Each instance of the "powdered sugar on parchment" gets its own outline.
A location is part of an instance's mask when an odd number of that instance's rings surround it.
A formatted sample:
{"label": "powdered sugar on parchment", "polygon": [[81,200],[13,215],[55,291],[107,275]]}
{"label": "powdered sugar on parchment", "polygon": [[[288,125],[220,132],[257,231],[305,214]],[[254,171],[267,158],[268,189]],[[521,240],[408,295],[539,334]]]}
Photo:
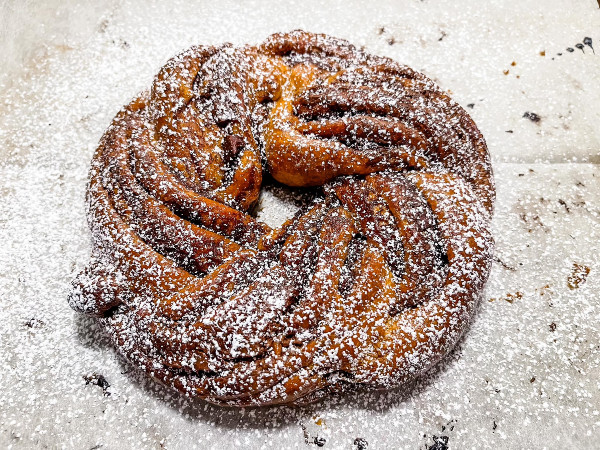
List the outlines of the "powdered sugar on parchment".
{"label": "powdered sugar on parchment", "polygon": [[[56,54],[3,95],[0,137],[2,144],[2,233],[6,241],[1,257],[2,338],[0,348],[6,365],[0,376],[2,388],[1,439],[9,445],[24,447],[50,445],[117,448],[123,446],[246,448],[315,447],[324,441],[324,448],[358,448],[358,438],[368,441],[370,448],[429,448],[437,442],[462,447],[513,448],[517,446],[563,448],[571,445],[592,448],[598,433],[598,380],[597,314],[598,171],[594,165],[549,165],[538,163],[495,164],[498,194],[494,233],[497,244],[497,258],[484,301],[473,327],[451,360],[406,392],[359,394],[303,408],[276,408],[269,410],[228,410],[186,400],[148,380],[117,356],[93,321],[72,314],[65,301],[70,279],[83,267],[89,253],[83,198],[89,161],[98,139],[123,101],[147,86],[160,64],[179,49],[200,40],[185,39],[192,27],[184,21],[177,35],[157,46],[162,54],[149,58],[140,51],[130,51],[142,42],[124,38],[129,48],[119,42],[121,32],[130,28],[117,20],[82,48]],[[550,137],[542,119],[540,143],[555,146],[561,135]],[[512,137],[501,129],[487,141],[509,144]],[[273,216],[282,207],[270,200],[262,208]],[[262,40],[271,29],[252,37],[240,36],[240,42]],[[139,33],[147,40],[160,26]],[[372,43],[376,47],[378,27],[372,26]],[[501,146],[493,146],[498,161],[503,159]],[[514,119],[528,133],[526,126],[539,126]],[[567,280],[581,279],[573,289]],[[449,80],[441,85],[458,90]],[[463,87],[460,99],[470,91]],[[221,30],[220,41],[228,39]]]}

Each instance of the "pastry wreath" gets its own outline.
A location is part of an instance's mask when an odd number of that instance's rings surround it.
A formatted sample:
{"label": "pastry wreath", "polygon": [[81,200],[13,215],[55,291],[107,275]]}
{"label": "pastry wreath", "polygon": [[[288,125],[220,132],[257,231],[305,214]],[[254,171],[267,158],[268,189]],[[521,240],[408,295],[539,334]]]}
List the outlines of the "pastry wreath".
{"label": "pastry wreath", "polygon": [[[484,139],[469,115],[427,77],[387,58],[367,54],[343,40],[324,35],[297,31],[272,35],[260,46],[195,46],[166,62],[151,87],[119,112],[104,135],[92,161],[86,202],[94,246],[90,263],[76,279],[68,301],[75,310],[99,317],[120,352],[152,377],[189,395],[224,405],[244,406],[312,401],[354,386],[385,388],[399,385],[427,370],[451,350],[468,325],[489,274],[493,242],[489,230],[495,193],[491,164]],[[286,186],[319,186],[315,200],[275,230],[250,215],[259,197],[264,171]]]}

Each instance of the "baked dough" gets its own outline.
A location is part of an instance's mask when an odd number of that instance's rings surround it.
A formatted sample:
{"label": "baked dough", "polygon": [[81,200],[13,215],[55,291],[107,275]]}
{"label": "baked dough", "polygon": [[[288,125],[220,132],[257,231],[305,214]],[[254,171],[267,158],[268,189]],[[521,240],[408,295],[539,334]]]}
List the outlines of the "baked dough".
{"label": "baked dough", "polygon": [[[88,214],[93,240],[92,260],[76,280],[68,301],[75,310],[97,316],[111,335],[118,351],[154,378],[186,394],[218,404],[240,406],[312,401],[334,392],[358,386],[381,389],[399,385],[425,372],[450,351],[468,326],[489,273],[493,244],[489,229],[495,193],[491,165],[485,141],[470,116],[429,78],[387,58],[367,54],[345,41],[323,35],[296,31],[272,36],[259,46],[195,46],[171,59],[159,72],[151,87],[119,112],[103,137],[92,161],[87,197]],[[318,187],[316,199],[276,230],[253,219],[251,212],[259,197],[264,172],[287,186]]]}

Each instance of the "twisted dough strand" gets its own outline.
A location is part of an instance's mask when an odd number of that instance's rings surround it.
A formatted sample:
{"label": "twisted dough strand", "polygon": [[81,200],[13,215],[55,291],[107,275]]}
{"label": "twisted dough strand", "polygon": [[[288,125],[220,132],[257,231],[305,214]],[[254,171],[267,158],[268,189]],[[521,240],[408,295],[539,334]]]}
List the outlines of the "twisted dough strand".
{"label": "twisted dough strand", "polygon": [[[93,239],[92,260],[76,280],[68,301],[75,310],[99,317],[121,353],[153,377],[181,391],[219,404],[239,406],[311,401],[352,386],[393,387],[426,371],[453,347],[467,327],[489,273],[493,243],[489,230],[495,191],[486,143],[471,118],[427,77],[388,59],[364,53],[345,41],[322,35],[297,31],[271,36],[260,46],[193,47],[168,61],[150,88],[117,114],[93,157],[87,194],[88,216]],[[319,196],[281,227],[274,230],[249,215],[260,194],[263,171],[288,186],[321,186]]]}

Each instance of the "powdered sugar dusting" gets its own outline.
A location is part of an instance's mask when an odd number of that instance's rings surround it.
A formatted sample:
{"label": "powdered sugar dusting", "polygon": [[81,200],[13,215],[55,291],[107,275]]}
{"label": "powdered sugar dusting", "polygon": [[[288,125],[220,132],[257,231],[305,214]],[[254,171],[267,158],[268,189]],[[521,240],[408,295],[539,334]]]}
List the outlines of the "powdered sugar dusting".
{"label": "powdered sugar dusting", "polygon": [[[597,169],[593,166],[551,168],[543,164],[497,165],[498,193],[497,214],[494,224],[498,259],[488,289],[487,300],[460,351],[461,356],[445,365],[431,381],[425,380],[405,396],[397,392],[381,394],[355,394],[346,399],[295,409],[229,411],[183,400],[139,376],[116,358],[91,320],[74,317],[64,303],[68,282],[86,260],[88,248],[82,205],[87,166],[94,144],[123,99],[145,87],[159,64],[177,49],[167,49],[153,67],[139,55],[136,73],[118,71],[120,53],[109,45],[116,31],[108,29],[108,35],[75,55],[58,55],[47,62],[46,78],[32,78],[33,89],[10,92],[1,128],[3,146],[12,152],[2,165],[3,217],[2,229],[10,243],[3,257],[2,320],[6,324],[1,347],[11,369],[0,375],[3,391],[2,436],[10,443],[24,446],[47,443],[59,435],[67,447],[151,443],[171,448],[208,440],[215,447],[302,447],[324,438],[327,448],[348,448],[361,436],[375,449],[390,446],[429,446],[446,436],[451,446],[510,447],[511,439],[537,446],[537,436],[559,435],[556,442],[547,442],[547,447],[561,447],[563,443],[591,444],[598,432],[597,399],[598,350],[594,345],[598,325],[588,319],[598,314],[596,230],[598,222]],[[568,286],[576,263],[591,269],[575,290]],[[106,390],[85,380],[95,372],[109,381]],[[76,71],[87,84],[74,88],[66,75]],[[98,75],[98,59],[112,63],[112,70]],[[265,32],[240,41],[257,41],[269,34]],[[81,52],[97,56],[85,61]],[[123,67],[132,67],[130,54]],[[27,415],[36,406],[39,415]],[[91,93],[89,104],[80,100]]]}
{"label": "powdered sugar dusting", "polygon": [[[152,85],[119,112],[103,136],[92,160],[86,201],[93,244],[91,261],[74,281],[68,304],[77,311],[99,317],[122,355],[155,378],[187,395],[223,405],[238,406],[309,402],[336,393],[365,388],[394,388],[427,371],[455,346],[471,319],[490,271],[493,243],[488,229],[496,193],[486,143],[470,117],[428,78],[390,59],[371,55],[338,38],[298,30],[273,34],[257,46],[195,46],[170,59],[160,70]],[[316,196],[312,204],[275,230],[248,215],[259,198],[264,173],[291,187],[314,187]]]}

